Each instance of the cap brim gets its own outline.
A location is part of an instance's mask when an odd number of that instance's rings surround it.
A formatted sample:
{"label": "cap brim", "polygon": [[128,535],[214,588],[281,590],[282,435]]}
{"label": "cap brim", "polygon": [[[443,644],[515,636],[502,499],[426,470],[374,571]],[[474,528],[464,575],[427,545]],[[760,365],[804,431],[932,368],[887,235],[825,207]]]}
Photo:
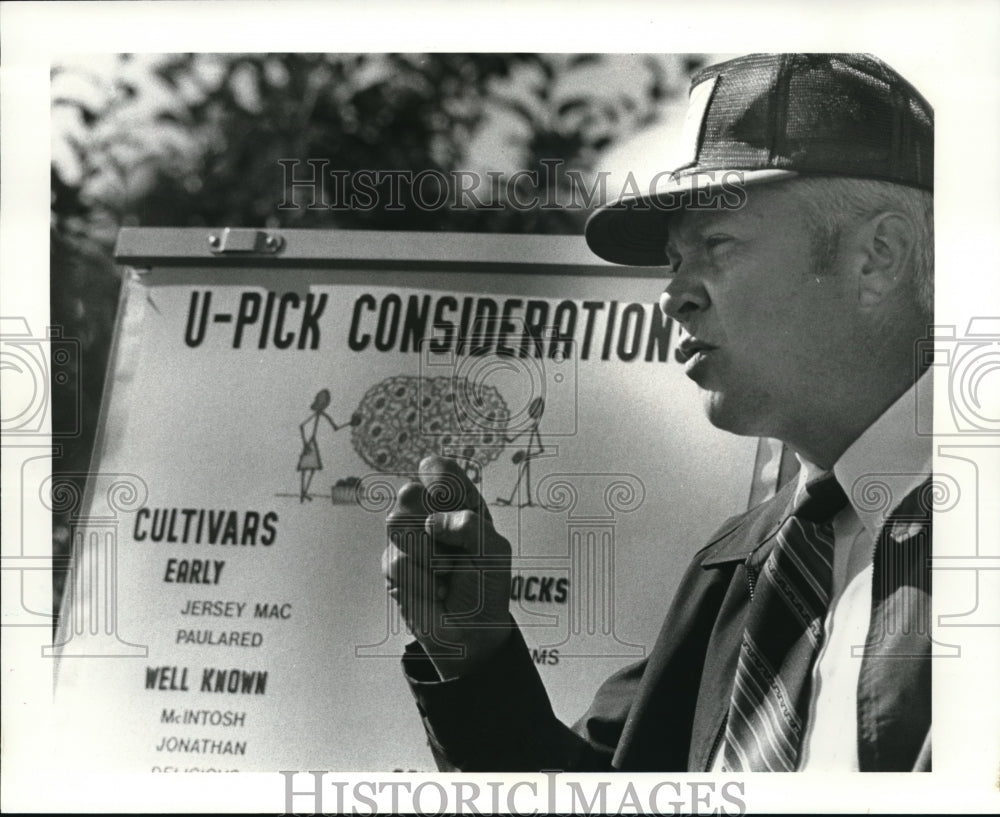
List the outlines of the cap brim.
{"label": "cap brim", "polygon": [[735,209],[745,203],[746,197],[739,195],[739,188],[789,179],[799,175],[793,171],[763,169],[759,170],[701,170],[664,177],[647,196],[628,196],[594,212],[587,221],[585,233],[588,246],[598,256],[613,263],[634,266],[663,266],[667,264],[665,249],[668,219],[674,214],[691,209]]}

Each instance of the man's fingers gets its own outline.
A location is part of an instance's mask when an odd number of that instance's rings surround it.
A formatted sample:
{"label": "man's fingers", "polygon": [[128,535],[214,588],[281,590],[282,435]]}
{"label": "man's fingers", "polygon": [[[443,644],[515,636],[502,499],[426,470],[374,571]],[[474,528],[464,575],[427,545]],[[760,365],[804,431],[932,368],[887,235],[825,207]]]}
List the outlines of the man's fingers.
{"label": "man's fingers", "polygon": [[383,554],[382,567],[390,596],[399,604],[405,618],[419,627],[427,623],[428,606],[448,599],[453,569],[470,567],[484,557],[504,557],[503,547],[506,543],[494,534],[488,507],[459,464],[447,458],[429,457],[420,462],[419,481],[412,481],[399,488],[394,506],[386,518],[389,542]]}
{"label": "man's fingers", "polygon": [[395,502],[386,519],[390,521],[395,517],[414,517],[425,516],[428,512],[424,487],[418,480],[412,480],[404,484],[397,492]]}
{"label": "man's fingers", "polygon": [[383,550],[382,561],[382,571],[391,596],[398,601],[401,594],[427,594],[433,586],[434,595],[439,599],[444,597],[440,589],[448,586],[450,567],[443,564],[431,564],[428,558],[428,549],[412,549],[402,548],[391,543]]}
{"label": "man's fingers", "polygon": [[410,586],[415,586],[421,581],[425,583],[429,580],[420,578],[424,574],[430,574],[432,570],[426,548],[410,548],[398,545],[391,541],[383,552],[382,561],[383,574],[390,586],[400,586],[406,583]]}
{"label": "man's fingers", "polygon": [[415,636],[425,637],[431,634],[434,629],[435,620],[440,614],[437,602],[430,593],[400,593],[397,599],[401,616]]}
{"label": "man's fingers", "polygon": [[425,503],[428,513],[467,510],[473,511],[486,519],[492,521],[488,506],[461,466],[452,459],[436,456],[428,456],[422,460],[419,466],[419,477],[425,491]]}
{"label": "man's fingers", "polygon": [[396,501],[386,517],[387,532],[390,545],[408,553],[421,561],[426,561],[429,541],[426,531],[427,512],[424,506],[424,487],[418,482],[414,481],[406,484],[397,492]]}
{"label": "man's fingers", "polygon": [[[445,513],[433,513],[427,517],[425,529],[431,541],[448,546],[443,555],[461,555],[467,557],[473,557],[493,555],[491,545],[493,537],[492,523],[471,510],[464,509]],[[438,549],[437,554],[441,555],[442,551]],[[449,553],[452,549],[458,553]]]}
{"label": "man's fingers", "polygon": [[428,569],[401,550],[390,545],[384,550],[382,563],[388,594],[398,605],[402,616],[415,635],[424,636],[432,632],[436,619],[441,613],[440,604],[447,598],[449,585],[448,575],[446,571]]}

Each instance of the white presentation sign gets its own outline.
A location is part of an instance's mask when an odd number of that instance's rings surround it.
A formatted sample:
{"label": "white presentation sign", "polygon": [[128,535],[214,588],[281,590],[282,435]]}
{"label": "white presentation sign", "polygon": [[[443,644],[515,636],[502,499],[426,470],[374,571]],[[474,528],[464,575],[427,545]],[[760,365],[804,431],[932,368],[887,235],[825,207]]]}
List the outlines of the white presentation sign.
{"label": "white presentation sign", "polygon": [[663,286],[654,271],[614,268],[590,257],[581,238],[286,231],[273,235],[186,229],[124,231],[116,252],[127,273],[94,467],[75,533],[74,571],[64,604],[56,696],[65,750],[76,765],[115,770],[431,770],[433,762],[398,660],[408,636],[385,592],[380,560],[393,493],[429,451],[455,456],[475,480],[514,553],[513,606],[560,717],[574,721],[606,675],[648,653],[682,570],[708,533],[777,471],[756,440],[718,433],[704,418],[697,390],[672,357],[678,330],[654,305]]}

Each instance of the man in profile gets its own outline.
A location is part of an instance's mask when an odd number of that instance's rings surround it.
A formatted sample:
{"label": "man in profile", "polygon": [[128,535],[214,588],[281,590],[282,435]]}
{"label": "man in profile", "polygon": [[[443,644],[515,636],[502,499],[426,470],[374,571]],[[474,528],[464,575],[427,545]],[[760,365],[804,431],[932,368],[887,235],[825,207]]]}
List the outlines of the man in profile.
{"label": "man in profile", "polygon": [[[423,461],[420,479],[402,487],[387,521],[390,535],[383,562],[389,589],[416,637],[403,662],[440,768],[471,771],[594,770],[651,771],[898,771],[930,769],[930,444],[913,432],[916,412],[929,411],[926,362],[915,353],[933,318],[933,112],[924,98],[890,67],[870,56],[782,54],[748,56],[707,68],[693,78],[682,165],[649,196],[616,203],[594,214],[587,226],[588,244],[612,263],[664,266],[667,285],[660,305],[686,332],[677,357],[700,389],[709,421],[731,433],[778,438],[799,455],[800,475],[763,504],[725,522],[698,553],[682,579],[650,657],[610,677],[574,728],[558,722],[509,608],[511,551],[461,467],[437,457]],[[440,507],[435,498],[457,487],[459,500]],[[473,611],[458,626],[448,615]]]}

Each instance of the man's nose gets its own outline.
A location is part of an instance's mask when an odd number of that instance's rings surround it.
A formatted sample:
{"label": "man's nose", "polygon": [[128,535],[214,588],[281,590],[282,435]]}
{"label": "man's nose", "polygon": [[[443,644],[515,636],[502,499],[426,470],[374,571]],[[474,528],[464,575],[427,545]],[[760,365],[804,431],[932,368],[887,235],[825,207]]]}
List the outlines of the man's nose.
{"label": "man's nose", "polygon": [[688,274],[678,274],[671,279],[660,298],[660,307],[664,314],[681,323],[687,322],[694,314],[707,308],[710,303],[708,293],[698,279]]}

